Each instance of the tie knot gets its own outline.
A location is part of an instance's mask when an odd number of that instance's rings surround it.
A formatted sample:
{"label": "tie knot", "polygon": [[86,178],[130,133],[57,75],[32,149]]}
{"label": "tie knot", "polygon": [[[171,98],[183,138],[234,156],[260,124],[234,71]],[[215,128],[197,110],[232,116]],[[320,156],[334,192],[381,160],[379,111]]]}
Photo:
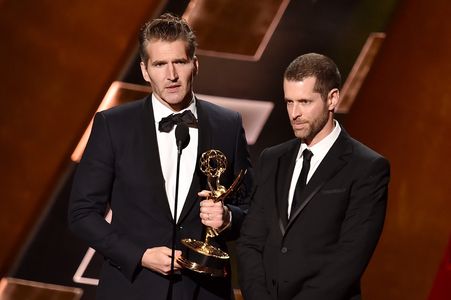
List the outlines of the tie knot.
{"label": "tie knot", "polygon": [[159,131],[163,132],[167,132],[171,131],[174,126],[179,124],[181,123],[185,123],[188,127],[192,127],[197,128],[197,120],[191,111],[192,110],[185,110],[184,112],[176,114],[172,114],[166,117],[161,119],[159,123]]}
{"label": "tie knot", "polygon": [[303,161],[310,161],[313,155],[313,154],[309,149],[305,149],[302,154],[303,156]]}

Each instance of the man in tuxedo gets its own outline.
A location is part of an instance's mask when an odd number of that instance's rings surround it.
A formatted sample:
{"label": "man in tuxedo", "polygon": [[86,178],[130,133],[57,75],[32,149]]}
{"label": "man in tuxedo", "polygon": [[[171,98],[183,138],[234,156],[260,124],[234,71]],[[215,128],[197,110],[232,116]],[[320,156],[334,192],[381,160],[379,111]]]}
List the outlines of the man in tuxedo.
{"label": "man in tuxedo", "polygon": [[[237,238],[248,204],[248,196],[252,183],[252,175],[247,145],[240,115],[236,113],[196,98],[192,90],[193,82],[198,70],[198,61],[195,55],[196,43],[195,35],[185,21],[170,14],[165,14],[143,25],[139,37],[142,75],[152,88],[152,94],[145,98],[104,111],[96,114],[88,144],[75,174],[69,209],[69,224],[72,231],[85,240],[105,258],[97,291],[97,299],[232,299],[230,272],[225,278],[215,278],[182,268],[177,261],[181,254],[181,239],[190,237],[202,241],[206,225],[222,232],[214,241],[224,249],[226,240]],[[205,175],[199,170],[199,159],[202,153],[210,149],[218,149],[227,157],[227,168],[220,178],[223,186],[229,186],[241,170],[248,170],[239,193],[225,200],[225,204],[210,199]],[[181,154],[178,196],[178,206],[175,198],[178,149],[176,142],[175,129],[182,122],[189,126],[189,140]],[[109,224],[104,218],[109,207],[112,211],[112,220]],[[173,240],[177,249],[174,256],[172,246]]]}
{"label": "man in tuxedo", "polygon": [[379,154],[349,136],[334,118],[334,111],[339,100],[340,74],[334,62],[326,56],[310,53],[296,58],[285,71],[283,87],[288,116],[296,138],[281,144],[266,149],[262,152],[256,171],[257,177],[250,208],[237,243],[240,283],[245,299],[256,300],[272,299],[329,300],[360,299],[360,279],[376,246],[384,224],[389,178],[389,162]]}

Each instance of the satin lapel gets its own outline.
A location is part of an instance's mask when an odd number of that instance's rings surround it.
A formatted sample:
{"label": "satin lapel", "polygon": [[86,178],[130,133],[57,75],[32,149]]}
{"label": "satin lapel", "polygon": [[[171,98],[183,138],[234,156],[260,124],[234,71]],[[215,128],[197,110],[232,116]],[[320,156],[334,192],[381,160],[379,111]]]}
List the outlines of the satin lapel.
{"label": "satin lapel", "polygon": [[151,99],[151,95],[149,95],[144,102],[142,113],[142,121],[141,121],[143,133],[143,143],[144,149],[143,153],[148,154],[144,156],[144,161],[147,167],[147,171],[149,174],[148,180],[153,183],[154,188],[153,193],[159,196],[155,197],[157,204],[160,208],[167,218],[173,219],[170,209],[165,188],[165,182],[161,167],[159,152],[158,147],[152,103]]}
{"label": "satin lapel", "polygon": [[323,160],[309,181],[301,196],[304,200],[297,210],[292,215],[286,227],[286,233],[293,223],[299,216],[303,210],[312,199],[330,179],[332,179],[348,162],[352,149],[349,143],[348,144],[349,137],[343,129],[340,135]]}
{"label": "satin lapel", "polygon": [[189,192],[180,216],[178,223],[182,222],[186,217],[196,202],[200,201],[197,195],[199,191],[199,186],[202,189],[206,188],[206,178],[204,174],[200,171],[199,164],[199,160],[202,153],[207,150],[211,148],[211,144],[212,130],[213,127],[207,113],[204,108],[200,100],[196,100],[196,105],[198,121],[198,151],[195,170]]}
{"label": "satin lapel", "polygon": [[276,204],[279,222],[279,227],[283,235],[288,222],[288,197],[291,180],[295,165],[297,153],[298,153],[300,145],[300,141],[297,141],[292,148],[279,158],[276,179],[276,189],[277,193],[276,200]]}

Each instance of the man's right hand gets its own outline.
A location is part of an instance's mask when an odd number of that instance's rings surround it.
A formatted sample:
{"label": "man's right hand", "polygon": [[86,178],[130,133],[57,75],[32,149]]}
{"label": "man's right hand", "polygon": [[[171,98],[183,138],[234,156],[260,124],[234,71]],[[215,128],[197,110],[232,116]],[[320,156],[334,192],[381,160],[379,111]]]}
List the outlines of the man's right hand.
{"label": "man's right hand", "polygon": [[[141,265],[146,268],[150,269],[161,274],[166,275],[170,274],[171,270],[171,259],[172,251],[170,248],[162,246],[163,247],[156,247],[147,249],[144,254],[141,261]],[[175,253],[174,264],[174,270],[178,270],[182,267],[177,263],[177,259],[181,256],[181,251],[176,249]]]}

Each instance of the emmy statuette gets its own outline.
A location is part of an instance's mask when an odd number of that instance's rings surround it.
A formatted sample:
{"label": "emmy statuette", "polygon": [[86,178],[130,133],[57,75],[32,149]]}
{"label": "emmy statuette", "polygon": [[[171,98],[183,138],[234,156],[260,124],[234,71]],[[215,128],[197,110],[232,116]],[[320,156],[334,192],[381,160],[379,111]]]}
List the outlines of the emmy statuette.
{"label": "emmy statuette", "polygon": [[[209,243],[210,239],[219,235],[220,231],[206,225],[206,236],[204,241],[195,240],[190,238],[181,240],[182,244],[187,247],[183,254],[177,261],[181,266],[196,272],[201,273],[208,274],[215,277],[224,277],[227,275],[225,267],[229,259],[229,255],[225,252]],[[206,175],[209,188],[212,194],[211,197],[215,203],[220,201],[223,203],[225,198],[229,196],[238,189],[247,170],[241,170],[239,174],[232,184],[228,189],[221,185],[219,181],[221,175],[225,172],[227,164],[227,160],[224,154],[218,150],[208,150],[202,154],[200,161],[200,169]]]}

